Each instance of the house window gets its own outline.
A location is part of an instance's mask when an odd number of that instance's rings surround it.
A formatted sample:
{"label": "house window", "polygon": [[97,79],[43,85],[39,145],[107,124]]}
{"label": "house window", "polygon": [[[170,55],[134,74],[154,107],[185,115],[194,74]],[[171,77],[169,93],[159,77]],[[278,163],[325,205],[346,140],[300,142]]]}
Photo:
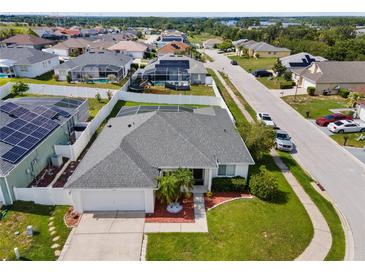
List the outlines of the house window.
{"label": "house window", "polygon": [[219,165],[218,170],[218,176],[235,176],[235,165]]}

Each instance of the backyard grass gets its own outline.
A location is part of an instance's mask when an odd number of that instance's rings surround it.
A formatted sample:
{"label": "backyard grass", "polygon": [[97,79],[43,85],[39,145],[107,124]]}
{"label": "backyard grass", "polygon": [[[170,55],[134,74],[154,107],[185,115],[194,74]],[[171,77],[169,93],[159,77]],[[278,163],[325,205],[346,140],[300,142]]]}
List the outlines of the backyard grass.
{"label": "backyard grass", "polygon": [[328,109],[343,108],[347,107],[347,100],[339,96],[331,95],[333,96],[318,96],[300,95],[296,95],[296,102],[294,96],[286,96],[282,97],[282,99],[300,113],[302,116],[306,118],[306,112],[309,111],[311,119],[316,119],[323,116],[330,114],[332,112]]}
{"label": "backyard grass", "polygon": [[[14,248],[18,246],[22,260],[29,260],[46,261],[55,260],[54,251],[50,246],[56,243],[51,240],[56,236],[60,236],[60,240],[56,242],[61,246],[57,249],[61,250],[69,234],[70,230],[64,223],[63,218],[69,206],[50,206],[38,205],[31,202],[26,202],[16,201],[10,208],[5,218],[0,221],[0,259],[15,260]],[[54,223],[56,234],[53,236],[50,235],[48,228],[49,218],[54,215]],[[34,230],[34,236],[26,236],[26,228],[28,225],[32,225]],[[14,234],[19,230],[19,235]]]}
{"label": "backyard grass", "polygon": [[311,241],[313,234],[312,224],[304,208],[273,161],[271,155],[267,155],[251,169],[251,176],[257,173],[260,166],[265,165],[268,169],[278,180],[281,195],[276,202],[266,202],[256,198],[229,202],[207,212],[207,217],[209,233],[148,233],[147,260],[199,260],[218,261],[225,260],[229,261],[240,260],[292,260],[301,254]]}
{"label": "backyard grass", "polygon": [[25,83],[37,84],[52,85],[68,86],[79,87],[100,88],[101,89],[119,89],[128,81],[129,77],[129,76],[123,79],[118,83],[69,83],[66,81],[58,81],[53,78],[53,71],[44,74],[33,79],[29,78],[4,78],[0,79],[0,86],[5,84],[9,82],[16,82],[21,81]]}
{"label": "backyard grass", "polygon": [[246,58],[238,56],[229,56],[230,59],[235,60],[236,60],[239,65],[248,72],[250,72],[254,71],[258,69],[272,69],[272,68],[275,63],[277,58],[257,58],[259,59],[253,58]]}
{"label": "backyard grass", "polygon": [[299,165],[292,157],[290,154],[283,152],[278,152],[281,158],[298,181],[302,186],[306,192],[319,209],[323,215],[331,231],[332,239],[332,245],[330,250],[326,257],[326,260],[333,261],[339,260],[343,260],[345,255],[345,237],[341,222],[339,217],[333,205],[314,189],[311,183],[313,180]]}
{"label": "backyard grass", "polygon": [[162,86],[151,86],[150,88],[146,88],[144,92],[147,93],[154,94],[158,94],[179,95],[184,95],[205,96],[215,96],[214,92],[212,87],[207,85],[191,85],[190,88],[192,89],[185,91],[178,91],[166,88]]}
{"label": "backyard grass", "polygon": [[345,136],[349,138],[348,139],[346,145],[347,146],[361,148],[365,147],[365,140],[357,140],[361,135],[365,135],[364,133],[345,133],[343,134],[336,134],[329,136],[335,141],[342,146],[344,145],[344,140]]}
{"label": "backyard grass", "polygon": [[261,77],[255,78],[263,84],[268,88],[271,89],[281,89],[281,85],[291,85],[292,83],[292,81],[288,81],[284,79],[284,78],[280,76],[281,77],[276,77],[271,79],[270,77]]}
{"label": "backyard grass", "polygon": [[232,90],[242,104],[253,119],[256,120],[256,113],[254,109],[250,106],[241,94],[237,89],[235,85],[233,84],[225,73],[221,72],[219,72],[227,84]]}

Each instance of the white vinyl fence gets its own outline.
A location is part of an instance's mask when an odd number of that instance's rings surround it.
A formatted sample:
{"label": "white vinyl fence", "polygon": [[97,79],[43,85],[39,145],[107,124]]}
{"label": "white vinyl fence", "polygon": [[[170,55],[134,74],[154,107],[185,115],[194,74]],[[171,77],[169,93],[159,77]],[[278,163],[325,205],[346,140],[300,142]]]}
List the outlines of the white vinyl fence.
{"label": "white vinyl fence", "polygon": [[38,204],[51,205],[72,205],[71,191],[67,189],[60,188],[40,187],[22,188],[18,188],[14,187],[14,192],[16,200],[27,201],[32,201]]}
{"label": "white vinyl fence", "polygon": [[0,86],[0,99],[2,99],[9,95],[10,94],[10,90],[12,85],[11,83],[7,83],[4,85]]}

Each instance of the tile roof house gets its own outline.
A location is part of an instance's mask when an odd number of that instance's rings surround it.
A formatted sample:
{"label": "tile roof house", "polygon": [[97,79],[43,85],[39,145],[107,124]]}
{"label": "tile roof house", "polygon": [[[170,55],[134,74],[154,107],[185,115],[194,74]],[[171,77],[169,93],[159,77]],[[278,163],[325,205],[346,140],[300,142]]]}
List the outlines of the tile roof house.
{"label": "tile roof house", "polygon": [[0,73],[5,77],[21,77],[34,78],[52,70],[59,65],[59,61],[58,56],[53,54],[44,52],[33,48],[21,47],[0,48]]}
{"label": "tile roof house", "polygon": [[171,42],[166,44],[157,50],[157,54],[158,56],[162,56],[167,54],[171,55],[178,54],[182,54],[187,52],[190,47],[191,46],[183,42]]}
{"label": "tile roof house", "polygon": [[155,84],[169,84],[181,86],[188,86],[191,84],[205,84],[207,71],[203,63],[196,60],[187,56],[165,55],[152,62],[144,68],[143,74],[143,78],[146,79]]}
{"label": "tile roof house", "polygon": [[312,86],[316,88],[316,94],[336,94],[339,88],[356,89],[361,88],[365,86],[365,61],[324,61],[322,62],[315,62],[311,65],[298,73],[299,76],[298,81],[298,86],[305,88]]}
{"label": "tile roof house", "polygon": [[98,210],[140,210],[150,213],[154,211],[154,193],[157,187],[156,177],[160,175],[164,170],[171,170],[179,168],[188,168],[193,170],[195,185],[199,185],[207,191],[211,188],[212,178],[220,176],[230,177],[235,176],[247,177],[249,166],[255,164],[251,156],[227,112],[219,107],[198,109],[183,108],[179,111],[163,107],[159,110],[140,106],[137,113],[122,109],[118,117],[110,119],[69,180],[66,186],[72,193],[75,209],[80,212]]}
{"label": "tile roof house", "polygon": [[21,34],[13,36],[1,41],[0,44],[7,46],[17,46],[33,48],[37,49],[41,49],[51,45],[54,44],[54,41],[49,40],[38,37],[34,35],[28,34]]}
{"label": "tile roof house", "polygon": [[55,73],[59,80],[63,81],[67,80],[67,75],[70,75],[72,81],[107,81],[109,75],[115,75],[117,81],[119,81],[126,76],[130,68],[133,59],[127,55],[110,51],[89,51],[75,58],[63,63],[55,68]]}
{"label": "tile roof house", "polygon": [[146,53],[148,49],[147,45],[144,44],[139,42],[133,41],[119,41],[119,42],[109,47],[108,50],[109,50],[128,55],[134,59],[143,59],[145,54]]}

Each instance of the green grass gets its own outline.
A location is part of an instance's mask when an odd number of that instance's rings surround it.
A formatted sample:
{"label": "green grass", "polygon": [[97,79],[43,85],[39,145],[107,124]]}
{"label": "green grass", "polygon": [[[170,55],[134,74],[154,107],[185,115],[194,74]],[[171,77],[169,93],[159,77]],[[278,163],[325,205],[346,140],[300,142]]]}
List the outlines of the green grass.
{"label": "green grass", "polygon": [[233,84],[225,73],[221,72],[219,72],[220,74],[228,85],[232,90],[242,104],[253,119],[256,120],[256,112],[248,103],[237,89],[235,85]]}
{"label": "green grass", "polygon": [[188,39],[190,43],[195,44],[201,44],[207,40],[213,38],[220,38],[220,37],[207,33],[202,33],[198,35],[192,35],[188,36]]}
{"label": "green grass", "polygon": [[[56,242],[62,246],[58,249],[61,250],[71,230],[64,225],[63,217],[69,206],[50,206],[38,205],[31,202],[25,202],[17,201],[11,206],[6,218],[0,221],[0,259],[15,260],[13,248],[18,246],[22,260],[42,260],[47,261],[57,259],[54,255],[54,250],[51,249],[51,245],[55,243],[51,240],[57,235],[61,239]],[[49,217],[55,216],[54,223],[56,234],[55,236],[51,236],[48,230]],[[25,231],[28,225],[32,225],[35,232],[33,237],[27,236]],[[15,235],[15,231],[19,231],[20,235]]]}
{"label": "green grass", "polygon": [[236,60],[239,65],[248,72],[251,72],[258,69],[272,69],[272,68],[275,63],[277,58],[257,58],[259,59],[253,58],[246,58],[238,56],[229,56],[230,59],[235,60]]}
{"label": "green grass", "polygon": [[278,152],[280,156],[285,163],[309,196],[319,209],[323,215],[331,231],[332,239],[332,245],[330,250],[325,260],[333,261],[338,260],[343,260],[345,255],[345,237],[341,222],[339,217],[335,209],[331,203],[315,190],[311,184],[313,180],[299,165],[292,157],[290,154],[283,152]]}
{"label": "green grass", "polygon": [[144,90],[145,93],[156,94],[180,95],[184,95],[203,96],[215,96],[214,92],[212,87],[207,85],[190,85],[191,89],[186,91],[178,91],[166,88],[162,86],[153,86]]}
{"label": "green grass", "polygon": [[365,147],[365,140],[360,141],[356,139],[362,134],[364,136],[365,134],[363,133],[345,133],[343,134],[336,134],[329,136],[339,144],[343,146],[344,144],[344,137],[347,136],[348,138],[346,145],[347,146],[361,148]]}
{"label": "green grass", "polygon": [[256,198],[248,200],[239,200],[227,203],[207,212],[207,217],[209,233],[148,233],[147,260],[187,260],[191,261],[198,260],[225,260],[229,261],[238,260],[292,260],[302,253],[311,241],[313,234],[312,224],[304,208],[269,155],[267,155],[251,169],[251,175],[257,173],[260,165],[265,165],[278,180],[281,195],[276,203],[269,203]]}
{"label": "green grass", "polygon": [[284,77],[280,77],[282,76],[271,79],[268,77],[261,77],[255,78],[259,81],[267,87],[267,88],[272,89],[278,89],[282,88],[279,86],[282,84],[288,85],[292,83],[292,81],[288,81],[283,78]]}
{"label": "green grass", "polygon": [[5,84],[9,82],[16,82],[21,81],[25,83],[37,84],[54,85],[66,86],[81,87],[97,88],[106,89],[119,89],[128,81],[129,77],[129,76],[123,79],[118,83],[69,83],[66,81],[58,81],[53,78],[53,71],[44,74],[33,79],[29,78],[1,78],[0,81],[0,86]]}
{"label": "green grass", "polygon": [[300,95],[296,95],[296,102],[294,96],[286,96],[282,97],[282,99],[300,113],[304,117],[306,118],[306,112],[309,111],[311,119],[316,119],[323,116],[327,115],[332,113],[328,109],[343,108],[347,107],[347,100],[339,96],[318,96]]}

